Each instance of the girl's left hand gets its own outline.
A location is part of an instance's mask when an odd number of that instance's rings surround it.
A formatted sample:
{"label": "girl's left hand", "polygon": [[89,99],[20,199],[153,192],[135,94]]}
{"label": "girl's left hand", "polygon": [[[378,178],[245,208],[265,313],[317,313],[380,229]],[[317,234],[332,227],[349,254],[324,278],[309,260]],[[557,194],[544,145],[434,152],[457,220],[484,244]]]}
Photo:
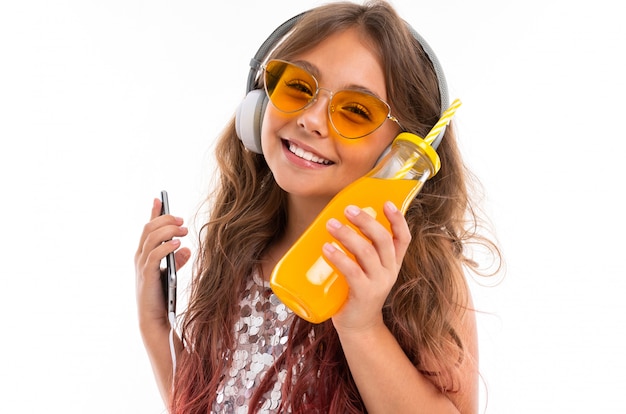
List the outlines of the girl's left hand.
{"label": "girl's left hand", "polygon": [[384,213],[390,224],[392,234],[365,211],[355,206],[346,207],[345,214],[350,223],[364,235],[359,234],[352,228],[332,218],[327,224],[328,232],[349,252],[353,255],[354,260],[332,244],[326,243],[324,247],[324,255],[345,277],[350,288],[348,299],[344,305],[332,319],[337,331],[348,330],[361,330],[371,328],[383,322],[382,309],[385,301],[396,280],[411,238],[408,226],[402,213],[390,201],[384,204]]}

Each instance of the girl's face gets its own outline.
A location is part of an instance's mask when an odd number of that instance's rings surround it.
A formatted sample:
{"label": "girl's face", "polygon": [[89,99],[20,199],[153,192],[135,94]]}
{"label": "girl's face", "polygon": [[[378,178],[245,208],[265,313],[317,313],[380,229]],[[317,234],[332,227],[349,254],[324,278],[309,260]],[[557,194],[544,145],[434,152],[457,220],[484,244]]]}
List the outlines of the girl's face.
{"label": "girl's face", "polygon": [[278,185],[293,197],[301,197],[326,202],[347,185],[367,173],[398,132],[397,124],[389,120],[371,134],[358,139],[347,139],[342,137],[333,129],[328,117],[328,107],[330,96],[327,90],[334,91],[350,88],[369,90],[383,100],[387,101],[385,82],[381,64],[357,30],[350,29],[333,35],[312,49],[290,60],[306,68],[318,79],[320,89],[317,101],[305,109],[294,113],[283,113],[268,103],[262,126],[262,143],[263,153]]}

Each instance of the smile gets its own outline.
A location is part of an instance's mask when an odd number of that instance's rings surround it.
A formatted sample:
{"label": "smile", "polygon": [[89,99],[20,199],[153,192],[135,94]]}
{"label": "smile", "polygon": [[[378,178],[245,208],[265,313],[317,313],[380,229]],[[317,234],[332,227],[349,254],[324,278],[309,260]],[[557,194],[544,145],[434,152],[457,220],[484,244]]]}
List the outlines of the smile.
{"label": "smile", "polygon": [[309,161],[323,165],[329,165],[334,163],[329,160],[321,158],[310,152],[306,151],[303,149],[288,141],[287,146],[290,152],[303,159]]}

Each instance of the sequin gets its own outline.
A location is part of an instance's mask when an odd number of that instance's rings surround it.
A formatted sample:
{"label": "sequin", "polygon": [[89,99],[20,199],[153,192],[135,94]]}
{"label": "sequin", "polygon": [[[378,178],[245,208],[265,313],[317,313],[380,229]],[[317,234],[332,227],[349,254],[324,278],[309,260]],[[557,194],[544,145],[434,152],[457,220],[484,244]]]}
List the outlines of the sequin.
{"label": "sequin", "polygon": [[[244,292],[245,295],[240,304],[240,317],[233,327],[238,348],[233,354],[222,383],[218,388],[211,413],[238,414],[247,414],[250,399],[266,374],[284,350],[288,341],[289,327],[294,314],[272,292],[267,282],[262,281],[255,273],[248,283]],[[261,398],[258,413],[269,414],[276,414],[282,398],[281,389],[286,377],[286,372],[283,368],[278,374],[275,384]]]}

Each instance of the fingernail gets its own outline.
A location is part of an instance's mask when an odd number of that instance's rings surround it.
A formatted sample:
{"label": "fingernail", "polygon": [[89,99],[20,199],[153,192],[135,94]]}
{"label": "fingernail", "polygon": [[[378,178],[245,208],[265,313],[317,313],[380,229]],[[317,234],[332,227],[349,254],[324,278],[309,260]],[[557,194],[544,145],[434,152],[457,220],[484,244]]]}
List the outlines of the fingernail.
{"label": "fingernail", "polygon": [[323,250],[327,253],[332,253],[336,251],[336,249],[331,243],[327,242],[323,244]]}
{"label": "fingernail", "polygon": [[343,225],[337,219],[333,218],[332,218],[328,220],[327,224],[332,228],[337,229],[341,227]]}
{"label": "fingernail", "polygon": [[385,203],[388,209],[393,212],[397,212],[398,210],[398,209],[393,202],[389,201],[388,201]]}
{"label": "fingernail", "polygon": [[346,207],[345,212],[346,214],[351,216],[355,216],[359,214],[361,210],[357,207],[353,205],[350,205]]}

